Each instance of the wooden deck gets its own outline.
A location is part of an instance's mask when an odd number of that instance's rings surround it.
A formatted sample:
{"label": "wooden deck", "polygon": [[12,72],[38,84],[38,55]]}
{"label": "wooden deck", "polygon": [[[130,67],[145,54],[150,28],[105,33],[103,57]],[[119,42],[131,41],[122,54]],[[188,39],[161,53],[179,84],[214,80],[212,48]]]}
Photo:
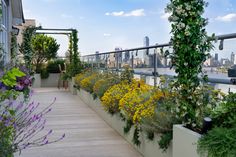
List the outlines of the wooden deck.
{"label": "wooden deck", "polygon": [[[53,110],[49,114],[47,117],[46,129],[53,129],[53,137],[60,137],[64,132],[66,135],[65,139],[59,142],[49,145],[41,147],[31,148],[23,151],[20,157],[142,157],[135,149],[116,132],[109,126],[91,109],[86,105],[77,97],[70,94],[69,92],[61,90],[60,91],[54,88],[42,88],[40,89],[35,89],[35,92],[33,100],[41,103],[42,107],[48,105],[55,97],[57,98],[56,102],[53,106]],[[20,155],[14,155],[17,157]]]}

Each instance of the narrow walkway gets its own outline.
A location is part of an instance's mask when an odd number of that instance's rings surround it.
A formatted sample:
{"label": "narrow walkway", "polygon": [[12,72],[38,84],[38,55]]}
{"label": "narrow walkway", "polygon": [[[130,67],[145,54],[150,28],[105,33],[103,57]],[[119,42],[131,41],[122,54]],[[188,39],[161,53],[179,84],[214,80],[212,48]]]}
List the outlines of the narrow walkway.
{"label": "narrow walkway", "polygon": [[33,100],[41,103],[42,107],[48,105],[55,97],[57,98],[56,102],[53,106],[53,110],[49,114],[47,117],[47,129],[53,129],[53,137],[60,137],[64,132],[66,135],[65,139],[59,142],[49,145],[41,147],[33,148],[28,149],[23,151],[20,157],[141,157],[141,155],[126,141],[116,132],[109,126],[91,109],[85,104],[77,97],[72,95],[68,92],[51,88],[44,88],[40,89],[36,89]]}

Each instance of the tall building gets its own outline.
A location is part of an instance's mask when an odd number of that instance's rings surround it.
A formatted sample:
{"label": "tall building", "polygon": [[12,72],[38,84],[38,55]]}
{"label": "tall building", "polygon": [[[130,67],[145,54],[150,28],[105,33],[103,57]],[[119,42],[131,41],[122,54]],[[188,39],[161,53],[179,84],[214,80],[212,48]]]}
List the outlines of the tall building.
{"label": "tall building", "polygon": [[219,53],[215,53],[215,61],[219,62],[217,61],[219,61],[218,54]]}
{"label": "tall building", "polygon": [[130,59],[130,52],[128,51],[126,51],[125,54],[123,61],[123,62],[127,63]]}
{"label": "tall building", "polygon": [[233,51],[231,54],[231,59],[230,57],[231,64],[234,64],[235,62],[235,55]]}
{"label": "tall building", "polygon": [[[143,53],[143,58],[142,59],[144,60],[144,64],[149,65],[149,59],[148,54],[149,56],[149,50],[147,49],[148,50],[144,50]],[[148,36],[145,36],[144,39],[144,47],[146,47],[150,46],[150,41]]]}
{"label": "tall building", "polygon": [[96,62],[99,62],[100,60],[99,51],[96,51],[96,56],[95,54],[96,58],[95,56],[96,60],[95,58]]}

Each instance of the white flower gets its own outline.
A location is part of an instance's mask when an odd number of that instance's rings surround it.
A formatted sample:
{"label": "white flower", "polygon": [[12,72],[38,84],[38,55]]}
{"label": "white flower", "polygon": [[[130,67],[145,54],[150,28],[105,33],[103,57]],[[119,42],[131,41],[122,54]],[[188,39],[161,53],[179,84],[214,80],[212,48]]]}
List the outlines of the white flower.
{"label": "white flower", "polygon": [[186,10],[189,10],[187,11],[191,10],[191,6],[187,4],[186,5]]}
{"label": "white flower", "polygon": [[188,36],[192,35],[191,34],[189,31],[185,31],[185,35]]}

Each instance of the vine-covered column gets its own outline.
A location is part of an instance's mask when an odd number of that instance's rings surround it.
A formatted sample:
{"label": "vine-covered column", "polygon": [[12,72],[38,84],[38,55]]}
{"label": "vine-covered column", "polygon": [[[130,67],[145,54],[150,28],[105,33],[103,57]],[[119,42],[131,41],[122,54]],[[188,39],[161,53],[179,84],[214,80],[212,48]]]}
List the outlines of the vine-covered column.
{"label": "vine-covered column", "polygon": [[[210,41],[211,37],[208,36],[205,27],[207,24],[207,19],[203,18],[204,9],[208,4],[203,0],[171,0],[166,9],[166,12],[171,14],[169,20],[171,23],[172,32],[171,42],[173,46],[172,63],[176,73],[177,73],[177,81],[175,82],[175,86],[180,94],[180,98],[177,102],[177,111],[180,117],[183,117],[183,123],[192,128],[196,127],[197,123],[195,120],[198,113],[198,105],[193,97],[193,94],[200,84],[201,78],[199,78],[199,74],[202,74],[202,65],[209,55],[208,51],[209,52],[213,47]],[[207,79],[206,74],[205,76],[201,75],[203,80]]]}

